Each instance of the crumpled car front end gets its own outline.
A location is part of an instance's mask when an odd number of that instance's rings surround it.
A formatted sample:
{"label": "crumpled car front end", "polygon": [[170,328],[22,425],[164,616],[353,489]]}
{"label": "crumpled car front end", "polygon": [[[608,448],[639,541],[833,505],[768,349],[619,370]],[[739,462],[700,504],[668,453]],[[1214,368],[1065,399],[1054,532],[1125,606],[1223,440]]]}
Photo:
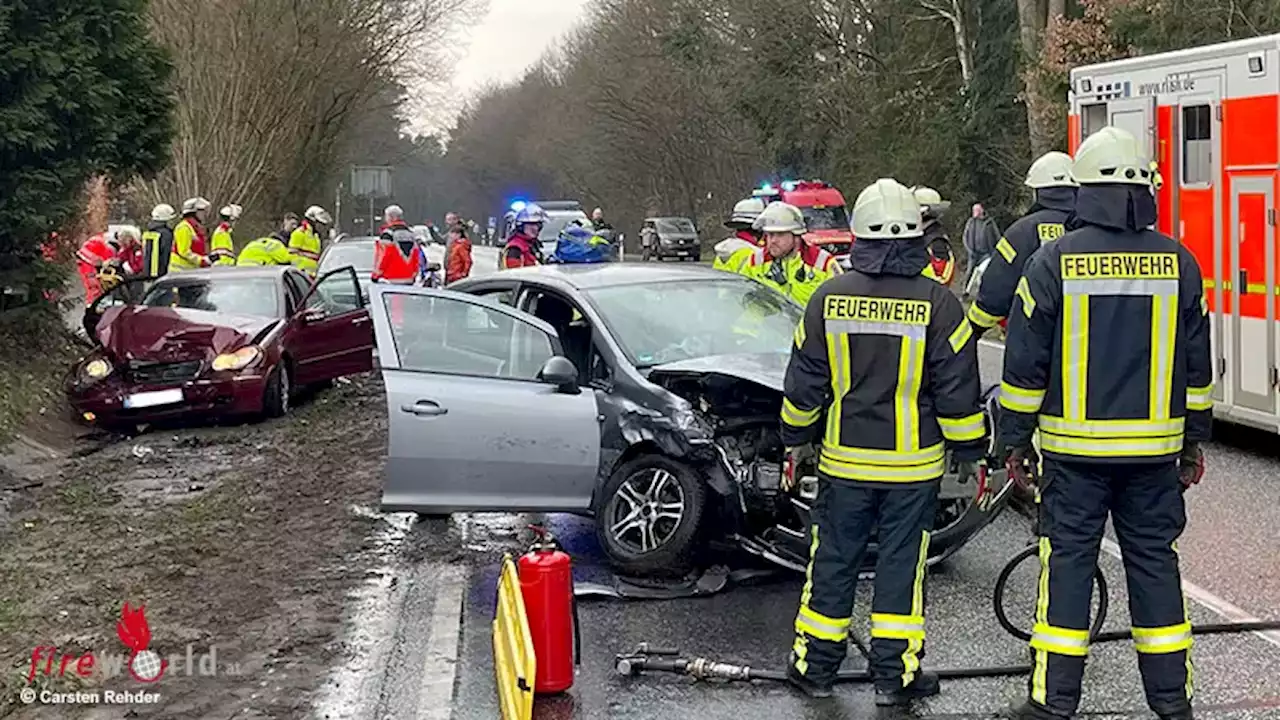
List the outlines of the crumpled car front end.
{"label": "crumpled car front end", "polygon": [[279,322],[266,318],[237,317],[184,309],[125,306],[108,309],[97,325],[98,348],[73,366],[66,379],[66,390],[72,406],[84,421],[108,427],[150,422],[190,415],[219,417],[257,414],[262,410],[267,371],[279,357],[269,335]]}

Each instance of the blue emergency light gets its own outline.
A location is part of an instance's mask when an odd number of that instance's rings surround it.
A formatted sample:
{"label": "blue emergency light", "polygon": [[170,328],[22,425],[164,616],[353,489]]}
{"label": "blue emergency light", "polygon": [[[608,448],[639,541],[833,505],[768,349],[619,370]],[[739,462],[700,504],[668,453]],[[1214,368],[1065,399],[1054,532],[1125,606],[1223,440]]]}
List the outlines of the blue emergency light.
{"label": "blue emergency light", "polygon": [[510,209],[514,212],[519,212],[523,210],[527,207],[527,202],[522,200],[518,200],[511,203]]}
{"label": "blue emergency light", "polygon": [[794,181],[787,181],[782,184],[783,189],[787,191],[794,191],[798,184]]}
{"label": "blue emergency light", "polygon": [[768,192],[773,190],[773,186],[769,183],[765,183],[761,188],[761,190]]}

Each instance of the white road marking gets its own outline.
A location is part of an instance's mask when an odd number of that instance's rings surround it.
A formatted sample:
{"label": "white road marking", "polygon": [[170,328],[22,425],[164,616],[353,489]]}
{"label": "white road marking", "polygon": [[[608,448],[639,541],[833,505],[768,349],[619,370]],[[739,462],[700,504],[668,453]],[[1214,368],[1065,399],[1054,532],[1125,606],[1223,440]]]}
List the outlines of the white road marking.
{"label": "white road marking", "polygon": [[440,568],[437,577],[438,589],[430,619],[430,637],[426,650],[418,706],[421,720],[449,720],[452,715],[460,636],[463,596],[467,578],[462,568],[454,565],[448,565]]}
{"label": "white road marking", "polygon": [[[1182,585],[1184,593],[1192,600],[1230,622],[1237,623],[1248,623],[1261,622],[1259,618],[1240,607],[1204,588],[1184,579]],[[1252,634],[1276,647],[1280,647],[1280,631],[1260,631]],[[1123,559],[1117,542],[1104,537],[1102,547],[1103,551],[1117,559]],[[979,344],[989,348],[1004,351],[1003,343],[988,339],[980,339]]]}

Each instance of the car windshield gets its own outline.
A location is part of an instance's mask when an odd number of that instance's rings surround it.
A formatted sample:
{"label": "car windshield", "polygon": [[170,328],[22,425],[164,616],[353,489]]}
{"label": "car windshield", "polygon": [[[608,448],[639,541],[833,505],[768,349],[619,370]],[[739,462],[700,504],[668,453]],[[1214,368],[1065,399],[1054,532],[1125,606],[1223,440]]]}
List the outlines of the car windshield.
{"label": "car windshield", "polygon": [[661,218],[656,220],[656,225],[659,232],[666,234],[692,234],[696,232],[693,224],[688,218]]}
{"label": "car windshield", "polygon": [[326,271],[342,267],[351,266],[359,273],[372,273],[374,257],[374,245],[361,242],[349,245],[339,244],[332,246],[324,256],[319,270]]}
{"label": "car windshield", "polygon": [[589,219],[585,213],[578,212],[576,213],[551,213],[539,236],[540,241],[552,241],[556,240],[561,232],[571,223],[576,220],[583,220],[589,226]]}
{"label": "car windshield", "polygon": [[192,281],[161,283],[151,287],[141,302],[144,306],[181,308],[235,315],[261,316],[274,318],[279,316],[279,297],[276,282],[273,278],[221,278]]}
{"label": "car windshield", "polygon": [[801,208],[807,224],[807,229],[811,231],[828,230],[848,230],[850,226],[848,217],[844,207],[837,206],[824,208],[810,207]]}
{"label": "car windshield", "polygon": [[803,311],[798,305],[776,292],[750,279],[727,276],[722,280],[677,281],[617,286],[587,291],[588,295],[633,363],[640,369],[682,360],[716,355],[742,353],[787,352],[791,346],[796,326],[802,319]]}

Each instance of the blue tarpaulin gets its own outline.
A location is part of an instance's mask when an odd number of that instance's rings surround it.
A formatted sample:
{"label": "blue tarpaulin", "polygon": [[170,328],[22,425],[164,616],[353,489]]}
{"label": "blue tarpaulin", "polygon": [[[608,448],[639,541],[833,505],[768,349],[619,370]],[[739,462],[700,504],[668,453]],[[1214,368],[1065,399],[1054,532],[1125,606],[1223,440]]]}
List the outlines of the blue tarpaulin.
{"label": "blue tarpaulin", "polygon": [[612,262],[616,260],[616,249],[612,244],[589,229],[575,226],[566,229],[559,235],[551,261],[568,264]]}

